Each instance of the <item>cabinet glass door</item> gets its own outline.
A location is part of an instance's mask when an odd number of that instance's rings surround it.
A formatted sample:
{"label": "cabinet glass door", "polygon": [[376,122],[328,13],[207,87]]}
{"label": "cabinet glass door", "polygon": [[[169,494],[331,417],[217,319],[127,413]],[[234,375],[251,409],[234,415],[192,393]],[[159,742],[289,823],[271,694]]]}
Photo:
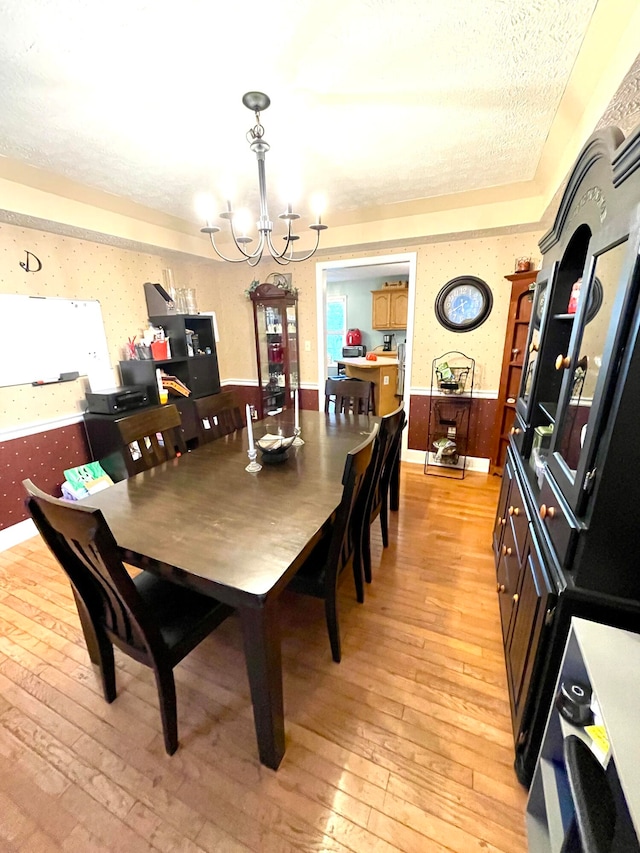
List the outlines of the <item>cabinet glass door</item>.
{"label": "cabinet glass door", "polygon": [[[606,425],[620,360],[615,354],[621,352],[631,310],[625,311],[629,294],[623,283],[629,241],[625,238],[594,249],[580,293],[570,353],[562,364],[559,357],[557,367],[567,371],[563,381],[550,465],[553,474],[569,503],[578,511],[585,478],[592,464],[599,440]],[[585,294],[585,282],[589,286]]]}
{"label": "cabinet glass door", "polygon": [[526,423],[531,423],[531,405],[535,395],[534,391],[538,369],[539,354],[542,346],[543,333],[548,306],[548,296],[556,276],[558,265],[556,261],[553,266],[541,271],[536,279],[536,288],[526,349],[523,365],[521,385],[517,405],[517,410]]}
{"label": "cabinet glass door", "polygon": [[296,304],[286,306],[287,340],[287,352],[289,367],[289,375],[290,395],[299,387],[299,364],[298,345],[297,322],[297,315]]}

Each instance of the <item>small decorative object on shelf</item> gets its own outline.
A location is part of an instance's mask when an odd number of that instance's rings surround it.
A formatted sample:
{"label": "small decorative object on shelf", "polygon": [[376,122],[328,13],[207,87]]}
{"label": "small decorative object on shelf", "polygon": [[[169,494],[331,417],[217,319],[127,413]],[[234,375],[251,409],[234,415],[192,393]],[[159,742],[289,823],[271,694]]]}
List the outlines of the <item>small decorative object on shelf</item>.
{"label": "small decorative object on shelf", "polygon": [[465,473],[467,458],[467,448],[475,364],[475,360],[458,351],[450,351],[432,361],[432,380],[425,466],[425,473],[462,479]]}
{"label": "small decorative object on shelf", "polygon": [[531,259],[528,257],[521,257],[516,259],[515,272],[528,272],[531,268]]}

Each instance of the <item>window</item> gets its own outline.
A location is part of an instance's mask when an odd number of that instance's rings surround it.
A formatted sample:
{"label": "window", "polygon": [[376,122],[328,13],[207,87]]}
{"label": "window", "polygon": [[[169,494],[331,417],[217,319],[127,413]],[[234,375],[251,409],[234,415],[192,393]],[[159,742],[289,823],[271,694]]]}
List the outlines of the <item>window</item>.
{"label": "window", "polygon": [[327,297],[326,311],[327,315],[327,349],[328,365],[336,365],[336,360],[342,356],[342,349],[345,344],[346,332],[346,296]]}

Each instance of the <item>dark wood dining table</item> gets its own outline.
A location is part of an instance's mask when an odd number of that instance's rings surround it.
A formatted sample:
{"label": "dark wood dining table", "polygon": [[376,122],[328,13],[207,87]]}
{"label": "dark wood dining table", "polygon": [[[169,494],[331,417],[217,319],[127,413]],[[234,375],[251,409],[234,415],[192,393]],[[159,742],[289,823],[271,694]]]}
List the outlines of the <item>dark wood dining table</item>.
{"label": "dark wood dining table", "polygon": [[[114,535],[124,561],[214,597],[236,608],[240,616],[260,761],[276,770],[284,756],[285,742],[280,635],[277,611],[278,598],[319,537],[322,526],[340,502],[342,491],[341,481],[347,453],[365,440],[377,418],[300,411],[300,428],[305,445],[289,449],[289,458],[280,464],[264,465],[258,473],[246,473],[248,438],[244,429],[114,485],[84,500],[86,504],[101,509]],[[255,438],[282,427],[284,435],[293,435],[291,418],[287,412],[279,418],[270,418],[253,425]]]}

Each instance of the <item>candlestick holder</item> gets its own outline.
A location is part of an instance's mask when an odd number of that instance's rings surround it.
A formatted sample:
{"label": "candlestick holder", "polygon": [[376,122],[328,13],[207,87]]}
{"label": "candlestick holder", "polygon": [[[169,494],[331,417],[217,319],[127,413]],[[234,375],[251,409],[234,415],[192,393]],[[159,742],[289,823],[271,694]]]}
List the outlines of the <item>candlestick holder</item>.
{"label": "candlestick holder", "polygon": [[293,446],[301,446],[305,444],[304,440],[302,440],[300,436],[301,434],[301,429],[299,426],[294,428],[294,433],[295,437],[293,442]]}
{"label": "candlestick holder", "polygon": [[254,449],[246,451],[250,461],[245,468],[246,472],[254,473],[259,472],[263,467],[256,461],[257,457],[257,451]]}

